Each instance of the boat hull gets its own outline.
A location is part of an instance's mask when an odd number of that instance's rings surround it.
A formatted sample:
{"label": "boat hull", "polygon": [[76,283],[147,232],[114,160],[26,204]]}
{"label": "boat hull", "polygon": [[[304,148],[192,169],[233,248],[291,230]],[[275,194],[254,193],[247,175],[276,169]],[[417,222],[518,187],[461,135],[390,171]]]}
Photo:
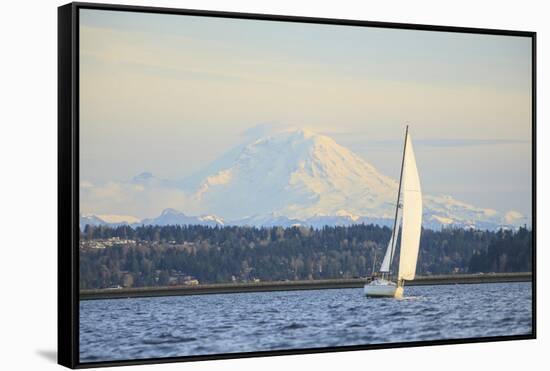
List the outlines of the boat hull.
{"label": "boat hull", "polygon": [[403,287],[399,286],[394,283],[390,281],[384,280],[376,280],[364,286],[364,295],[368,297],[374,297],[372,298],[381,297],[394,297],[398,298],[403,296]]}

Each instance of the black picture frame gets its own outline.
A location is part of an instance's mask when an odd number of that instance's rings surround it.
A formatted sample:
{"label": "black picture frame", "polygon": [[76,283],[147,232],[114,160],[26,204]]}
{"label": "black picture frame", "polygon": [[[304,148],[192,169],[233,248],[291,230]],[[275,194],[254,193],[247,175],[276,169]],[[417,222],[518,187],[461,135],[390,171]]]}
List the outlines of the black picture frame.
{"label": "black picture frame", "polygon": [[[58,7],[58,363],[69,368],[86,368],[102,366],[112,366],[255,357],[392,348],[533,339],[536,337],[536,150],[536,32],[492,29],[365,21],[355,20],[228,12],[134,6],[76,2]],[[532,155],[532,222],[533,240],[532,263],[532,333],[524,335],[503,336],[461,339],[453,339],[317,348],[190,356],[81,363],[79,358],[79,156],[79,14],[80,9],[88,9],[211,17],[323,24],[328,25],[344,25],[398,29],[515,36],[530,38],[532,43]]]}

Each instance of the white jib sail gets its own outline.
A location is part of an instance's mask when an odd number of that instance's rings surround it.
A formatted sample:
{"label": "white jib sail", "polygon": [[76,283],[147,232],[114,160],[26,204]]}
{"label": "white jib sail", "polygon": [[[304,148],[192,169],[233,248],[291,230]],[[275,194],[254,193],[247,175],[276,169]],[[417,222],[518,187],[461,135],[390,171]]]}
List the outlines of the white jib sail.
{"label": "white jib sail", "polygon": [[403,202],[402,215],[402,223],[399,270],[398,279],[411,280],[415,278],[416,267],[419,249],[422,219],[422,198],[420,182],[414,152],[410,135],[407,135],[405,153],[402,184],[402,196]]}
{"label": "white jib sail", "polygon": [[396,244],[394,241],[394,236],[396,240],[397,238],[401,222],[400,209],[398,214],[395,228],[395,232],[392,231],[392,235],[388,244],[388,246],[381,265],[380,272],[389,272],[391,263],[390,256],[392,261],[395,254]]}

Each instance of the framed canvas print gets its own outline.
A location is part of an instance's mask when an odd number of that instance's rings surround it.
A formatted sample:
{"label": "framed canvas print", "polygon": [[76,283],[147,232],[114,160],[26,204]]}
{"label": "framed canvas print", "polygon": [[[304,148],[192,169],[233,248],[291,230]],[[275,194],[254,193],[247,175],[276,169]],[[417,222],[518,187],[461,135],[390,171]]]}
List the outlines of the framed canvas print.
{"label": "framed canvas print", "polygon": [[59,7],[59,363],[69,367],[86,367],[524,339],[535,339],[535,198],[535,45],[535,32],[435,26],[80,3]]}

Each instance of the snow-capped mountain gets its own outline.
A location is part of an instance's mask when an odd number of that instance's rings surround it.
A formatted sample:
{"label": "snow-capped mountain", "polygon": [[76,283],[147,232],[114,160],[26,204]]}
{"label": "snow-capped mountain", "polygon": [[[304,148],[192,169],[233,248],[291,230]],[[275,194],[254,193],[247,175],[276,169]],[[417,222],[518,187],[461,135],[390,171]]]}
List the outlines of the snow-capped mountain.
{"label": "snow-capped mountain", "polygon": [[[180,211],[167,208],[158,217],[127,224],[155,224],[159,225],[178,224],[279,226],[306,225],[317,227],[325,225],[346,225],[364,223],[391,225],[393,221],[398,184],[396,180],[383,174],[362,158],[328,137],[306,130],[292,129],[278,132],[243,144],[233,149],[193,176],[177,181],[159,180],[147,171],[133,178],[126,190],[140,189],[136,199],[146,190],[150,196],[170,191],[171,197],[159,197],[160,201],[171,200],[177,195],[177,203],[164,207],[173,207],[189,214],[208,214],[203,216],[189,216]],[[459,201],[450,196],[424,194],[424,208],[423,227],[438,228],[445,226],[470,227],[493,229],[503,226],[515,226],[529,224],[529,220],[516,211],[502,213],[495,210],[481,208]],[[89,224],[98,223],[91,216],[87,216]],[[424,169],[419,163],[421,180]]]}
{"label": "snow-capped mountain", "polygon": [[189,216],[177,210],[169,208],[162,211],[162,212],[158,217],[149,219],[144,219],[134,224],[137,225],[158,225],[162,226],[167,225],[196,225],[219,226],[223,226],[225,222],[221,218],[211,215],[193,216]]}
{"label": "snow-capped mountain", "polygon": [[[187,190],[206,210],[238,224],[265,225],[286,225],[303,224],[315,226],[328,225],[346,225],[365,222],[390,225],[393,221],[398,184],[396,180],[382,174],[373,166],[329,137],[306,130],[286,130],[254,141],[218,160],[208,169],[208,173],[202,173],[186,184],[191,185]],[[509,212],[504,215],[494,210],[479,208],[457,200],[449,196],[424,195],[424,226],[432,228],[447,226],[494,228],[505,225],[522,225],[528,220],[516,212]]]}
{"label": "snow-capped mountain", "polygon": [[231,159],[225,159],[217,162],[225,165],[214,169],[195,184],[195,188],[187,189],[194,199],[210,212],[222,216],[227,220],[237,220],[253,217],[283,217],[300,220],[321,216],[355,215],[391,218],[397,185],[396,181],[379,173],[374,167],[350,151],[334,142],[331,138],[305,130],[288,130],[277,134],[259,139],[247,145]]}

